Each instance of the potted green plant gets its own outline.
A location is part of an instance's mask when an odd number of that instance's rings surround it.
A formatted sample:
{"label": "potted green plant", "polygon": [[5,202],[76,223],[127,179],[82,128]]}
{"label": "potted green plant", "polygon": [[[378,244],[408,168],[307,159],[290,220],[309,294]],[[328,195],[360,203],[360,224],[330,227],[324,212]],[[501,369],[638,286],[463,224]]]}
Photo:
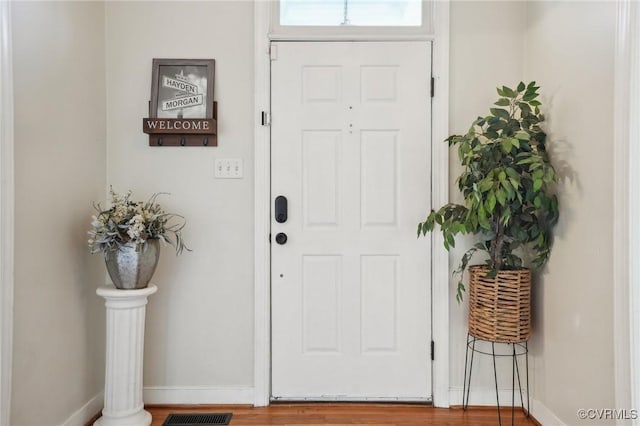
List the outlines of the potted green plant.
{"label": "potted green plant", "polygon": [[182,254],[183,250],[191,251],[184,243],[181,232],[185,225],[184,218],[179,215],[165,212],[155,200],[161,193],[156,193],[146,202],[131,200],[132,191],[128,191],[125,195],[120,195],[110,190],[112,206],[105,210],[98,204],[94,206],[98,213],[92,219],[88,242],[91,253],[103,252],[108,272],[115,286],[120,289],[132,289],[143,288],[147,286],[156,268],[160,252],[160,241],[173,246],[176,250],[176,255]]}
{"label": "potted green plant", "polygon": [[[489,115],[476,118],[466,134],[449,136],[445,141],[458,148],[458,157],[464,169],[456,182],[464,198],[464,204],[450,203],[429,214],[425,221],[418,224],[418,236],[424,235],[438,225],[444,237],[444,247],[448,250],[455,246],[455,237],[459,234],[475,234],[479,241],[463,254],[459,267],[453,273],[459,275],[456,298],[460,303],[465,287],[461,276],[477,250],[487,254],[485,265],[470,266],[470,332],[477,337],[492,337],[496,341],[528,340],[528,324],[515,336],[496,336],[495,328],[499,326],[515,326],[504,323],[510,318],[522,329],[522,317],[530,319],[529,304],[531,277],[529,267],[540,268],[549,258],[552,242],[552,230],[559,216],[558,200],[553,191],[559,176],[550,161],[546,146],[546,134],[540,126],[544,119],[540,111],[541,103],[537,100],[539,87],[533,81],[526,85],[520,81],[515,90],[505,86],[497,89],[499,97]],[[515,304],[525,311],[498,310]]]}

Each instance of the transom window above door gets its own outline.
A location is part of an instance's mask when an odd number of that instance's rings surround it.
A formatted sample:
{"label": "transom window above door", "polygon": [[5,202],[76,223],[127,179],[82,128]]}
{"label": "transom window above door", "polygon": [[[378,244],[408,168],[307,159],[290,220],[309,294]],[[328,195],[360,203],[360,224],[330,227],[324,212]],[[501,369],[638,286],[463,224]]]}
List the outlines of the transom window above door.
{"label": "transom window above door", "polygon": [[402,27],[421,26],[423,16],[422,9],[423,5],[421,0],[280,0],[279,21],[281,26],[359,26]]}
{"label": "transom window above door", "polygon": [[272,0],[271,25],[269,36],[270,40],[389,40],[393,39],[410,40],[433,40],[434,30],[433,19],[436,0]]}

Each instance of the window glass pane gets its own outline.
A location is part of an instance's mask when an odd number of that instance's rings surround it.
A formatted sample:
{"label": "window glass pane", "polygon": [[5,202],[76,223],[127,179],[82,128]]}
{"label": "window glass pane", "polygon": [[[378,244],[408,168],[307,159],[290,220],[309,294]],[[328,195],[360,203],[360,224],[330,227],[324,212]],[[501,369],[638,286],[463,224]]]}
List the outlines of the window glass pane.
{"label": "window glass pane", "polygon": [[289,26],[338,26],[342,25],[361,26],[420,26],[422,22],[422,0],[417,0],[280,0],[280,25]]}

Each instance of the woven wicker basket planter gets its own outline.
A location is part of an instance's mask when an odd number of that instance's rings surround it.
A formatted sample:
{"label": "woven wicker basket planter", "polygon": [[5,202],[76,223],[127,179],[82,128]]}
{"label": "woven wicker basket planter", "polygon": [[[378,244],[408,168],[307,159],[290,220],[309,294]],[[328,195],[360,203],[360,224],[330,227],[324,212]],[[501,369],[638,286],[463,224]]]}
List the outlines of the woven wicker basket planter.
{"label": "woven wicker basket planter", "polygon": [[494,342],[513,343],[523,342],[529,339],[531,328],[531,271],[526,269],[511,271],[499,271],[495,278],[487,278],[489,267],[482,265],[469,266],[470,275],[469,296],[469,317],[468,322],[469,334],[477,338]]}

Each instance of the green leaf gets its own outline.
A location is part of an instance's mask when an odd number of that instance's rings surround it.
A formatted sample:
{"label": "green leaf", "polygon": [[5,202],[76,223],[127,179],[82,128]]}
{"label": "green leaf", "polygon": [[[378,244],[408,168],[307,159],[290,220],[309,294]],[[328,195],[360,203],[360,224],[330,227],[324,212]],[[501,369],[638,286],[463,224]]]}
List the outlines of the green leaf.
{"label": "green leaf", "polygon": [[502,150],[506,153],[508,154],[511,150],[512,146],[511,139],[504,139],[502,142]]}
{"label": "green leaf", "polygon": [[487,178],[486,178],[479,182],[479,188],[481,192],[485,192],[489,190],[493,187],[493,182]]}
{"label": "green leaf", "polygon": [[525,84],[522,82],[520,82],[517,87],[517,91],[519,92],[523,92],[521,91],[525,90]]}
{"label": "green leaf", "polygon": [[509,120],[508,119],[510,118],[509,112],[507,110],[500,108],[490,108],[490,111],[494,116]]}
{"label": "green leaf", "polygon": [[479,126],[480,126],[484,125],[485,119],[484,117],[477,117],[477,119],[473,123]]}
{"label": "green leaf", "polygon": [[536,208],[540,208],[542,206],[542,202],[539,196],[537,196],[534,200],[534,205]]}
{"label": "green leaf", "polygon": [[[498,136],[498,132],[506,128],[508,123],[506,122],[507,118],[502,119],[496,117],[494,122],[487,128],[487,132],[485,132],[485,136],[492,138],[497,138]],[[493,134],[492,137],[488,135]]]}
{"label": "green leaf", "polygon": [[486,212],[482,204],[480,204],[477,208],[476,212],[479,219],[480,220],[485,220],[487,217]]}
{"label": "green leaf", "polygon": [[486,131],[484,136],[489,139],[494,139],[498,137],[498,135],[497,131],[489,129],[489,130]]}
{"label": "green leaf", "polygon": [[524,158],[516,163],[517,165],[521,165],[530,164],[538,161],[538,159],[534,157],[526,157],[528,158]]}
{"label": "green leaf", "polygon": [[545,172],[544,178],[544,182],[548,184],[549,184],[554,181],[555,177],[555,170],[552,168],[554,167],[548,167]]}
{"label": "green leaf", "polygon": [[501,185],[505,188],[507,194],[507,198],[510,200],[513,199],[514,195],[515,195],[515,191],[511,184],[510,184],[509,180],[503,180],[505,181],[501,181]]}
{"label": "green leaf", "polygon": [[515,98],[517,95],[517,93],[513,90],[512,89],[505,86],[503,86],[502,89],[505,94],[505,96],[511,98]]}
{"label": "green leaf", "polygon": [[504,190],[500,189],[501,190],[496,191],[496,197],[499,203],[504,207],[506,203],[506,193]]}
{"label": "green leaf", "polygon": [[486,277],[490,279],[494,279],[497,275],[497,270],[492,268],[491,270],[487,272]]}
{"label": "green leaf", "polygon": [[533,190],[536,191],[540,190],[540,187],[541,189],[543,183],[542,179],[535,179],[533,185]]}
{"label": "green leaf", "polygon": [[526,132],[521,130],[517,132],[516,132],[514,136],[518,139],[520,140],[524,140],[528,141],[530,139],[530,135]]}
{"label": "green leaf", "polygon": [[465,291],[465,287],[463,282],[459,280],[457,288],[456,299],[459,305],[462,302],[463,298],[463,294]]}
{"label": "green leaf", "polygon": [[511,220],[512,214],[511,215],[511,211],[509,208],[505,208],[502,215],[500,219],[506,225],[504,226],[508,226]]}
{"label": "green leaf", "polygon": [[446,239],[447,242],[450,247],[455,247],[455,239],[453,235],[451,234],[447,234]]}
{"label": "green leaf", "polygon": [[510,101],[506,98],[500,98],[496,103],[495,101],[495,105],[500,106],[508,106],[510,105]]}
{"label": "green leaf", "polygon": [[494,193],[492,191],[488,197],[486,205],[486,209],[489,213],[493,213],[496,203],[496,197]]}
{"label": "green leaf", "polygon": [[534,172],[533,175],[532,174],[534,180],[538,179],[542,179],[542,176],[544,176],[544,170],[540,168]]}
{"label": "green leaf", "polygon": [[519,180],[520,179],[520,175],[514,169],[510,167],[507,167],[505,170],[508,176],[511,178]]}

